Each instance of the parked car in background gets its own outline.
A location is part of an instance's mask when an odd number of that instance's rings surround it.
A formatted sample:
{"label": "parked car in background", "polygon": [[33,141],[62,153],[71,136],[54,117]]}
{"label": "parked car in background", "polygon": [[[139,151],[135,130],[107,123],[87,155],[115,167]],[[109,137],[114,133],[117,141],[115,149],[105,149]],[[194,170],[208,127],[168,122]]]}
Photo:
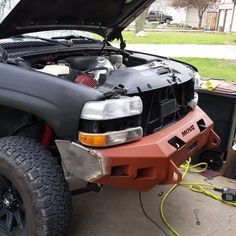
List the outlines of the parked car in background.
{"label": "parked car in background", "polygon": [[148,22],[159,22],[160,24],[167,23],[165,24],[170,24],[171,21],[173,21],[173,17],[169,15],[165,15],[163,12],[159,11],[150,11],[147,15],[146,20],[147,18]]}

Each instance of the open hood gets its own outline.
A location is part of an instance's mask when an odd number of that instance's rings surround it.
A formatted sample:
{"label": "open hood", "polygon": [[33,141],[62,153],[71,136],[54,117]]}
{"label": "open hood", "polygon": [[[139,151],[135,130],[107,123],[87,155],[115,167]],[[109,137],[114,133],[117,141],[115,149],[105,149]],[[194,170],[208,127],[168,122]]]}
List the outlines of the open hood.
{"label": "open hood", "polygon": [[48,30],[65,29],[77,29],[96,33],[111,40],[119,37],[121,32],[125,28],[139,15],[148,7],[151,5],[154,0],[21,0],[4,20],[0,25],[0,38],[5,38],[21,34]]}

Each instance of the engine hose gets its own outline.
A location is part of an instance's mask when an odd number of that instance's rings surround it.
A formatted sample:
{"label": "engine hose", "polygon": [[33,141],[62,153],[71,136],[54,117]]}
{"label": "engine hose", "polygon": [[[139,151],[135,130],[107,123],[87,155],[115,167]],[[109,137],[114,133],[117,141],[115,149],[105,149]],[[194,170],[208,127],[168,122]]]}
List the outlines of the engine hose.
{"label": "engine hose", "polygon": [[46,123],[45,125],[43,137],[41,141],[41,144],[46,148],[49,146],[52,141],[53,135],[53,130],[50,125]]}

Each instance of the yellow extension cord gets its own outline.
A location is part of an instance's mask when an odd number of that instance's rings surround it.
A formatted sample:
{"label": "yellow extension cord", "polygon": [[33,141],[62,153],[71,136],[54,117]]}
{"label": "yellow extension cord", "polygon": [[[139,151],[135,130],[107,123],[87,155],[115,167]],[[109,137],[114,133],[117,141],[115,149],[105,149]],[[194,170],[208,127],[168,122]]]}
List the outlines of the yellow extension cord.
{"label": "yellow extension cord", "polygon": [[[164,204],[169,195],[175,190],[175,188],[179,186],[179,185],[187,187],[191,190],[198,193],[201,193],[214,199],[222,202],[229,205],[236,207],[236,203],[234,202],[226,201],[224,200],[219,196],[205,189],[206,188],[219,188],[221,187],[215,185],[202,183],[187,182],[181,182],[179,183],[174,185],[166,194],[163,198],[160,205],[160,212],[162,219],[166,225],[175,236],[180,236],[180,235],[174,227],[170,225],[170,224],[167,220],[164,214],[163,207]],[[182,181],[183,181],[185,177],[188,172],[193,173],[200,173],[204,172],[207,168],[208,167],[207,163],[199,163],[195,165],[190,165],[191,161],[191,157],[186,163],[186,164],[181,165],[181,167],[184,171],[182,178]],[[204,166],[204,168],[200,169],[196,169],[194,168],[201,167]]]}

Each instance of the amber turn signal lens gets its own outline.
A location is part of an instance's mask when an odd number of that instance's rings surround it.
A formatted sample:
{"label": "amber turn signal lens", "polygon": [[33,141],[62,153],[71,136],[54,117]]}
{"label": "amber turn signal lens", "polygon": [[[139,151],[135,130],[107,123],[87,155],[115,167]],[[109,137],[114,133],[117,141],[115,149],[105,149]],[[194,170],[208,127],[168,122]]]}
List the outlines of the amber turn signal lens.
{"label": "amber turn signal lens", "polygon": [[102,146],[106,146],[106,138],[105,136],[93,135],[82,133],[80,133],[79,138],[80,142],[86,145],[91,146],[98,146],[96,147]]}
{"label": "amber turn signal lens", "polygon": [[97,147],[101,147],[112,146],[121,144],[133,141],[140,140],[143,136],[143,131],[141,127],[135,127],[137,128],[132,128],[120,131],[109,132],[101,134],[95,134],[79,132],[79,141],[83,144],[87,146]]}

